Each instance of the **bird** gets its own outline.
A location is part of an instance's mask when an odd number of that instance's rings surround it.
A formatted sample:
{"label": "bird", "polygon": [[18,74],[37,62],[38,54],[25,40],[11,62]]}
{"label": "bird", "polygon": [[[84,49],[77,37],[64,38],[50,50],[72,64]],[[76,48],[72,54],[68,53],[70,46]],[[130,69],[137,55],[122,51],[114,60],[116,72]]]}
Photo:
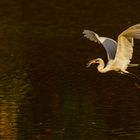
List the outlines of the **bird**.
{"label": "bird", "polygon": [[103,46],[106,51],[108,60],[106,66],[102,58],[99,58],[91,60],[87,63],[87,67],[90,67],[92,63],[93,64],[97,63],[98,64],[97,69],[100,73],[105,73],[110,71],[114,71],[123,74],[130,74],[134,76],[136,76],[136,75],[131,73],[126,69],[129,67],[135,67],[139,65],[140,64],[131,64],[131,60],[133,55],[134,39],[140,39],[140,23],[130,27],[125,30],[118,36],[117,41],[117,42],[111,38],[99,36],[98,34],[92,31],[88,30],[83,30],[83,35],[90,40],[100,44]]}

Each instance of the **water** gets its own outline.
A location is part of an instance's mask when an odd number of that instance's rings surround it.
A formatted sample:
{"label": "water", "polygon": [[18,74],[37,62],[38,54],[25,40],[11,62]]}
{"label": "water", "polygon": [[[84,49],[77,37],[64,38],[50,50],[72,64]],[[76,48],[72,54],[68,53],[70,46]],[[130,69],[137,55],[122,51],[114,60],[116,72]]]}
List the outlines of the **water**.
{"label": "water", "polygon": [[[106,2],[99,0],[94,1],[90,0],[82,2],[78,0],[74,0],[65,2],[64,0],[58,1],[53,0],[49,1],[36,1],[32,2],[8,1],[5,0],[0,2],[0,53],[0,139],[3,140],[126,140],[140,140],[140,90],[129,77],[112,72],[101,74],[97,72],[96,65],[87,69],[86,64],[91,58],[102,57],[105,61],[107,60],[105,50],[98,45],[82,37],[82,33],[83,29],[90,29],[95,31],[101,35],[105,35],[114,39],[126,28],[139,22],[139,1],[133,3],[129,1],[119,1],[112,3],[111,0]],[[136,39],[135,44],[133,62],[139,64],[140,52],[139,47],[140,41]],[[128,70],[140,76],[139,67]]]}

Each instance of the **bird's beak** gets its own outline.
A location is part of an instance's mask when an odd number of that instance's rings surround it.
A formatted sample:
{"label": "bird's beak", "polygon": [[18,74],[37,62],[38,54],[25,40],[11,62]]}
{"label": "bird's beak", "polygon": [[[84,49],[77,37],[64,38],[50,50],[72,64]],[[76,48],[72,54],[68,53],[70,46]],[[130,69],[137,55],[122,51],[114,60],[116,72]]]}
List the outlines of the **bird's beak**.
{"label": "bird's beak", "polygon": [[97,63],[95,59],[91,62],[94,64],[96,64]]}
{"label": "bird's beak", "polygon": [[90,60],[87,64],[87,68],[91,66],[91,64],[96,64],[96,60],[94,59],[95,60]]}

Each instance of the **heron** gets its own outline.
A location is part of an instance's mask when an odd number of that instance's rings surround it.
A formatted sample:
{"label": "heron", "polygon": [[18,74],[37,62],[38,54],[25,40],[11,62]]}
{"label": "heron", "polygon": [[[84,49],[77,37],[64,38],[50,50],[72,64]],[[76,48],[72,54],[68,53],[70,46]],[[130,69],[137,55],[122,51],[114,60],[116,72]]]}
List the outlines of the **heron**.
{"label": "heron", "polygon": [[130,67],[135,67],[139,65],[140,64],[132,64],[130,63],[133,55],[134,39],[140,39],[140,24],[136,24],[123,31],[118,37],[117,40],[117,42],[114,40],[110,38],[106,37],[102,37],[98,35],[98,34],[94,32],[89,30],[85,30],[83,31],[84,37],[88,38],[88,39],[97,43],[102,44],[102,45],[106,51],[108,60],[106,66],[102,58],[99,58],[91,60],[87,63],[87,67],[90,67],[92,63],[93,64],[97,63],[98,64],[97,68],[99,72],[104,73],[111,71],[115,71],[122,74],[130,74],[134,76],[136,76],[136,75],[129,72],[128,72],[127,68]]}

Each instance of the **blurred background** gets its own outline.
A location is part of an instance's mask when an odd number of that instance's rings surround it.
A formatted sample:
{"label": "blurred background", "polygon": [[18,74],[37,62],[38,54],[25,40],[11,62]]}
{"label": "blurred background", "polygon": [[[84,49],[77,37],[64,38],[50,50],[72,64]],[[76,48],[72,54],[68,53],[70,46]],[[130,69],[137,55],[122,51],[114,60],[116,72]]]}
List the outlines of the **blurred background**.
{"label": "blurred background", "polygon": [[[121,0],[114,1],[110,0],[106,1],[100,0],[88,0],[84,1],[76,0],[67,1],[63,0],[53,0],[49,1],[41,0],[28,1],[6,0],[1,0],[0,3],[0,136],[1,140],[130,140],[140,140],[140,90],[129,77],[112,72],[102,74],[98,73],[95,65],[87,69],[85,64],[91,59],[100,57],[107,61],[106,53],[103,47],[83,37],[82,32],[85,29],[93,30],[102,36],[106,36],[117,40],[117,36],[123,31],[129,27],[140,22],[140,14],[139,1]],[[135,63],[140,63],[140,40],[135,40],[134,56],[132,61]],[[139,67],[135,68],[130,68],[129,71],[134,73],[140,77]]]}

